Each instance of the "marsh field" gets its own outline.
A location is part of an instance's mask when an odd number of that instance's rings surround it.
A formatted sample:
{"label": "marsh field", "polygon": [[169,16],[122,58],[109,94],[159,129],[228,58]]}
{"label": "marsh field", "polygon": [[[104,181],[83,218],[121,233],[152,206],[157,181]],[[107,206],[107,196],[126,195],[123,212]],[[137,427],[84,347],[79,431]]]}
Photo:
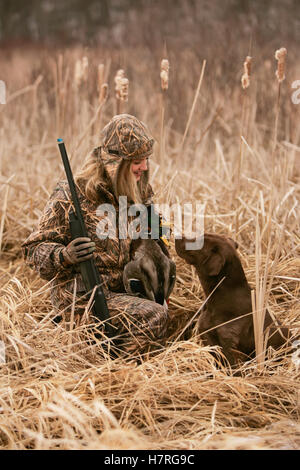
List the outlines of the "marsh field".
{"label": "marsh field", "polygon": [[[101,345],[87,341],[89,332],[82,326],[58,324],[53,321],[55,314],[50,302],[49,284],[24,264],[20,244],[32,232],[55,185],[64,175],[56,139],[61,136],[66,144],[73,171],[79,168],[86,154],[99,144],[100,129],[118,112],[131,113],[147,123],[156,140],[155,152],[151,162],[151,181],[158,203],[204,204],[204,231],[232,236],[239,244],[239,254],[248,280],[253,290],[258,320],[266,305],[275,319],[290,327],[295,335],[300,328],[299,277],[300,106],[295,81],[300,80],[299,38],[296,34],[295,2],[287,1],[285,10],[270,10],[265,26],[261,20],[264,11],[256,12],[241,11],[233,17],[215,17],[210,9],[183,9],[183,14],[169,13],[173,21],[165,40],[162,32],[167,11],[163,15],[154,1],[149,29],[143,30],[149,16],[148,9],[127,16],[128,39],[123,25],[105,30],[94,44],[47,44],[18,40],[8,41],[0,47],[0,79],[6,84],[6,104],[0,104],[0,430],[0,449],[170,449],[189,450],[220,449],[300,449],[300,423],[299,352],[287,346],[280,351],[265,350],[258,357],[240,365],[238,376],[211,354],[213,348],[221,357],[222,349],[205,347],[197,333],[197,317],[205,298],[195,270],[176,255],[172,236],[169,248],[177,266],[177,280],[169,305],[171,322],[168,345],[154,355],[141,359],[112,359],[103,352]],[[116,100],[115,75],[121,68],[128,81],[128,100]],[[286,47],[284,80],[278,81],[275,51]],[[161,59],[169,60],[168,89],[161,90]],[[248,87],[242,88],[243,65],[248,55],[252,58]],[[175,2],[178,12],[183,4],[197,6],[197,2]]]}

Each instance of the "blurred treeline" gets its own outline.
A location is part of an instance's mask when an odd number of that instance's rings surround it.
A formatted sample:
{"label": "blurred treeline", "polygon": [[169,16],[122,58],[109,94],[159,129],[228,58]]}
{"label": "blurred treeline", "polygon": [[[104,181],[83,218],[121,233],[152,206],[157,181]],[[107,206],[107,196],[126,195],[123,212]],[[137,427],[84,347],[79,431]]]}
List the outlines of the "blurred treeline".
{"label": "blurred treeline", "polygon": [[62,91],[72,86],[73,69],[78,58],[87,56],[89,61],[89,81],[84,90],[90,104],[96,98],[97,68],[99,63],[104,63],[111,99],[105,108],[113,112],[114,73],[122,67],[130,81],[129,100],[125,110],[133,114],[142,112],[144,120],[159,121],[152,116],[158,115],[160,84],[159,72],[161,58],[168,58],[170,62],[170,81],[166,101],[165,121],[182,134],[186,124],[204,59],[206,63],[204,80],[194,119],[200,123],[198,140],[219,108],[222,108],[222,128],[227,137],[234,134],[235,128],[239,124],[243,100],[241,88],[241,79],[245,57],[249,54],[253,57],[251,85],[247,92],[251,106],[252,120],[259,124],[269,141],[274,123],[274,112],[277,94],[276,63],[274,55],[277,48],[286,47],[288,51],[286,78],[281,91],[281,118],[279,134],[294,142],[298,142],[298,107],[291,102],[292,83],[300,78],[300,64],[298,58],[300,35],[300,0],[27,0],[0,0],[0,79],[5,80],[9,95],[33,83],[40,74],[44,78],[39,90],[47,91],[46,99],[53,107],[58,95],[58,56],[63,55],[61,74],[67,79]]}
{"label": "blurred treeline", "polygon": [[[258,41],[275,41],[282,35],[286,41],[300,39],[300,0],[126,0],[27,0],[0,0],[0,42],[5,43],[23,41],[36,41],[48,44],[66,43],[67,44],[79,42],[90,46],[96,43],[109,46],[127,45],[132,46],[142,42],[150,47],[154,47],[163,40],[177,43],[201,50],[206,39],[214,40],[220,39],[220,47],[230,46],[231,37],[239,35],[241,40],[253,34]],[[216,38],[215,34],[219,29],[221,36]]]}

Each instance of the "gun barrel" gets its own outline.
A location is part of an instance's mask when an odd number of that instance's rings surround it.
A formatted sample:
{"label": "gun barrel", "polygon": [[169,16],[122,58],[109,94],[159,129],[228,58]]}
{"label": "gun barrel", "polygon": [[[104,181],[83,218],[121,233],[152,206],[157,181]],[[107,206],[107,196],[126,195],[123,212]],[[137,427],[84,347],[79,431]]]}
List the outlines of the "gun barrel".
{"label": "gun barrel", "polygon": [[[113,331],[111,325],[107,320],[110,318],[105,296],[101,286],[101,279],[97,268],[92,258],[79,264],[82,277],[87,292],[90,296],[92,290],[97,286],[94,296],[94,302],[93,311],[96,317],[101,321],[105,322],[105,329],[109,337],[113,337]],[[83,237],[88,237],[88,233],[85,224],[79,201],[73,176],[63,139],[59,138],[57,140],[70,189],[75,211],[70,213],[70,227],[72,238]]]}
{"label": "gun barrel", "polygon": [[82,235],[80,236],[86,237],[88,236],[83,217],[78,197],[74,180],[72,172],[67,154],[65,146],[63,139],[59,138],[61,139],[57,139],[62,159],[66,174],[70,189],[73,203],[75,208],[76,215],[79,222]]}

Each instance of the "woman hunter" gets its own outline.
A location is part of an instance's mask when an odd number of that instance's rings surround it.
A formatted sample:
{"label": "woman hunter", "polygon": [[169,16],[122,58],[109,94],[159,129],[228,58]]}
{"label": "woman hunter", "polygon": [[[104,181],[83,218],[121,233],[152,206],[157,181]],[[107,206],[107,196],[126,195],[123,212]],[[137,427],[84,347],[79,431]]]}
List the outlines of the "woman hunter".
{"label": "woman hunter", "polygon": [[119,338],[118,344],[122,351],[130,354],[139,355],[160,346],[165,338],[168,320],[168,312],[165,307],[149,300],[125,294],[122,278],[124,267],[130,260],[130,238],[118,239],[118,222],[115,236],[101,239],[97,236],[96,229],[99,219],[96,208],[104,203],[113,205],[118,218],[118,196],[126,196],[129,204],[140,203],[147,205],[152,203],[153,192],[148,180],[149,176],[148,160],[152,155],[154,141],[146,125],[133,116],[126,114],[114,116],[104,128],[101,136],[102,144],[88,155],[81,169],[75,176],[77,191],[89,237],[79,240],[72,240],[69,225],[69,214],[72,204],[68,183],[64,180],[58,183],[48,202],[40,219],[37,230],[26,239],[22,246],[25,259],[29,266],[36,270],[41,278],[51,282],[51,301],[58,314],[69,320],[72,307],[74,288],[76,279],[76,292],[75,319],[78,324],[83,321],[90,321],[90,314],[87,310],[87,301],[84,297],[85,289],[78,266],[78,262],[93,257],[102,279],[104,292],[112,323]]}

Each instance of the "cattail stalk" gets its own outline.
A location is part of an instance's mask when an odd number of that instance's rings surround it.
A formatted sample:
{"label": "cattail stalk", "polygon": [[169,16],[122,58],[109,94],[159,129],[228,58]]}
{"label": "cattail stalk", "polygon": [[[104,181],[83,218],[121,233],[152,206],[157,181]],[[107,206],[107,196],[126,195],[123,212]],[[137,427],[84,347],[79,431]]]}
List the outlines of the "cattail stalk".
{"label": "cattail stalk", "polygon": [[[280,107],[281,87],[282,82],[285,78],[285,59],[287,54],[287,50],[285,48],[281,48],[275,52],[275,58],[278,62],[277,67],[275,74],[277,78],[278,83],[277,96],[275,118],[274,133],[272,150],[271,157],[271,191],[270,206],[269,210],[271,215],[273,209],[274,200],[275,180],[275,155],[277,143],[278,131],[278,127]],[[270,238],[271,234],[269,226],[267,237]]]}
{"label": "cattail stalk", "polygon": [[240,183],[241,171],[243,152],[243,144],[242,137],[244,132],[246,116],[246,105],[247,95],[246,90],[250,85],[251,65],[252,61],[252,57],[247,56],[243,65],[244,67],[244,72],[241,79],[242,86],[243,92],[242,113],[241,120],[241,127],[240,148],[237,171],[236,189],[236,197],[240,190]]}
{"label": "cattail stalk", "polygon": [[107,68],[105,68],[104,64],[99,64],[98,67],[97,83],[98,99],[98,103],[99,113],[97,117],[97,119],[94,126],[94,134],[98,136],[102,127],[101,119],[102,115],[102,108],[108,97],[108,88],[107,77],[108,75]]}
{"label": "cattail stalk", "polygon": [[56,127],[57,131],[56,132],[58,136],[60,133],[60,129],[64,127],[64,123],[66,102],[66,90],[69,73],[69,68],[67,68],[64,78],[63,75],[63,55],[59,53],[57,65],[55,62],[55,71],[54,76],[55,80],[56,100]]}
{"label": "cattail stalk", "polygon": [[81,104],[80,93],[85,88],[87,89],[88,76],[89,68],[89,63],[88,58],[85,56],[80,59],[77,59],[75,63],[73,78],[74,101],[75,105],[74,115],[76,120],[75,125],[76,133],[79,126],[80,108]]}
{"label": "cattail stalk", "polygon": [[115,89],[116,105],[117,109],[116,114],[121,114],[123,111],[123,104],[128,101],[128,94],[129,80],[125,77],[125,73],[123,69],[119,69],[115,77]]}
{"label": "cattail stalk", "polygon": [[[1,252],[3,237],[4,229],[4,225],[6,217],[7,205],[8,201],[9,185],[7,185],[5,192],[4,201],[3,199],[2,213],[0,225],[0,254]],[[8,181],[12,180],[10,179],[14,176],[10,177]]]}
{"label": "cattail stalk", "polygon": [[[237,164],[236,178],[235,189],[235,200],[237,201],[238,196],[240,191],[240,185],[241,175],[243,156],[243,151],[244,147],[242,138],[244,133],[246,118],[246,110],[247,94],[246,90],[249,88],[250,84],[251,69],[252,61],[252,57],[247,56],[243,65],[244,71],[241,80],[242,87],[243,91],[242,104],[241,127],[240,142],[239,156]],[[235,227],[236,235],[239,231],[239,215],[238,210],[236,210],[235,219]]]}
{"label": "cattail stalk", "polygon": [[164,155],[165,149],[165,135],[164,124],[165,114],[166,98],[166,94],[168,89],[169,81],[169,61],[166,59],[162,59],[161,64],[161,70],[160,74],[161,82],[161,111],[160,116],[161,114],[160,121],[160,145],[159,160],[162,161]]}
{"label": "cattail stalk", "polygon": [[85,55],[82,59],[77,59],[75,65],[74,71],[73,84],[76,93],[79,89],[83,83],[87,83],[88,79],[88,72],[89,64],[88,59]]}
{"label": "cattail stalk", "polygon": [[53,60],[53,67],[52,67],[54,79],[55,99],[55,113],[56,131],[56,135],[60,135],[60,111],[59,92],[59,77],[57,64],[55,60]]}
{"label": "cattail stalk", "polygon": [[60,97],[62,105],[62,111],[61,120],[62,126],[64,129],[65,124],[65,120],[67,103],[67,90],[70,72],[70,68],[68,67],[67,67],[65,72],[62,84],[60,91]]}
{"label": "cattail stalk", "polygon": [[37,91],[39,86],[43,79],[43,75],[39,75],[33,85],[32,92],[32,110],[30,122],[30,126],[31,128],[33,127],[36,120],[37,114]]}
{"label": "cattail stalk", "polygon": [[[265,352],[264,329],[264,323],[266,310],[266,306],[264,302],[265,298],[265,285],[260,275],[261,267],[261,260],[262,256],[261,249],[261,239],[259,222],[258,217],[258,213],[257,211],[256,224],[256,232],[255,255],[256,264],[255,281],[256,285],[255,288],[255,292],[251,290],[251,294],[253,317],[254,334],[256,355],[257,367],[259,371],[263,370],[263,365],[265,356]],[[267,267],[267,260],[266,265]]]}
{"label": "cattail stalk", "polygon": [[88,59],[85,55],[82,59],[82,77],[83,83],[87,83],[88,79],[88,72],[89,64]]}
{"label": "cattail stalk", "polygon": [[104,64],[99,64],[98,67],[98,81],[97,85],[98,93],[98,101],[100,105],[107,97],[108,85],[104,80]]}
{"label": "cattail stalk", "polygon": [[185,140],[189,129],[194,112],[197,101],[200,91],[203,79],[206,64],[206,60],[204,60],[203,63],[198,84],[194,98],[194,100],[190,111],[189,116],[185,130],[182,140],[181,145],[181,152],[183,149]]}
{"label": "cattail stalk", "polygon": [[223,110],[222,106],[218,106],[211,119],[211,120],[207,126],[201,134],[199,138],[196,142],[196,147],[198,147],[202,141],[204,137],[213,125],[216,120],[220,115]]}
{"label": "cattail stalk", "polygon": [[[98,92],[98,105],[93,116],[90,120],[85,128],[79,136],[78,140],[75,143],[73,151],[77,151],[83,141],[90,131],[93,128],[93,134],[99,135],[101,127],[101,118],[103,106],[105,105],[108,95],[108,85],[105,80],[109,72],[104,73],[105,69],[103,64],[98,64],[98,80],[97,84]],[[76,71],[80,80],[84,80],[84,73],[78,67]],[[76,86],[81,83],[77,81]]]}
{"label": "cattail stalk", "polygon": [[277,98],[275,119],[274,132],[273,144],[272,153],[272,187],[274,182],[275,164],[275,154],[277,143],[278,129],[279,113],[280,107],[281,85],[285,77],[285,63],[287,52],[286,48],[281,48],[275,52],[275,58],[278,62],[277,67],[275,74],[277,78],[278,84]]}

